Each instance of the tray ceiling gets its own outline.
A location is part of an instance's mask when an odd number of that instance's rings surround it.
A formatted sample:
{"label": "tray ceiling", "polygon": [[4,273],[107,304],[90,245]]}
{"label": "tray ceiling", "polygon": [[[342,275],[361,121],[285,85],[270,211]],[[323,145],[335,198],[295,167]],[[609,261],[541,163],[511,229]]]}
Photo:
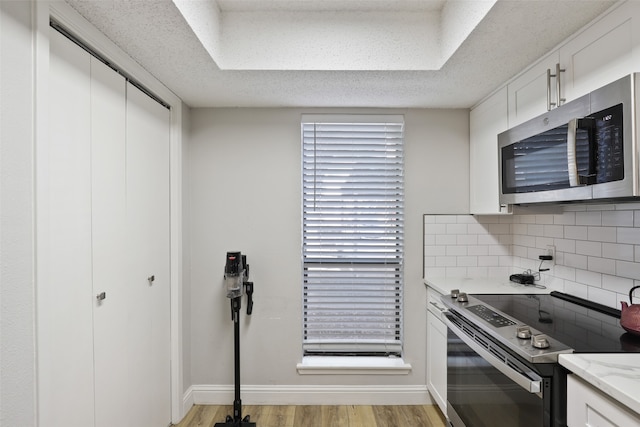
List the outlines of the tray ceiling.
{"label": "tray ceiling", "polygon": [[195,0],[66,0],[71,6],[190,106],[199,107],[357,107],[468,108],[611,6],[615,1],[566,0]]}

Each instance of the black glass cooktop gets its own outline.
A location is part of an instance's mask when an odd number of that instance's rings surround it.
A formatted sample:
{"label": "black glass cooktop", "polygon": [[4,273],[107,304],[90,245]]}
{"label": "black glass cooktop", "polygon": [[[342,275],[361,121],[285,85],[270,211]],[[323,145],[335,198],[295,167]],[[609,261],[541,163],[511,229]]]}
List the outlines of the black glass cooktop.
{"label": "black glass cooktop", "polygon": [[509,294],[473,294],[475,298],[519,321],[520,323],[528,325],[574,349],[576,353],[595,353],[640,352],[640,337],[626,332],[619,324],[620,311],[604,306],[557,292],[553,292],[549,295]]}

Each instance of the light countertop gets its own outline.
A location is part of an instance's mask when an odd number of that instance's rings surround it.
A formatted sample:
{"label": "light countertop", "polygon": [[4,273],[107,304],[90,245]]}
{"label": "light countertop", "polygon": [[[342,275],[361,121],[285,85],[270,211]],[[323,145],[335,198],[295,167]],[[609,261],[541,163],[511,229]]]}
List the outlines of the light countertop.
{"label": "light countertop", "polygon": [[441,294],[449,294],[452,289],[457,289],[468,294],[547,294],[554,290],[549,288],[543,289],[533,286],[527,286],[509,281],[508,278],[466,278],[444,277],[424,278],[424,283]]}
{"label": "light countertop", "polygon": [[560,364],[596,388],[640,415],[640,353],[612,353],[610,354],[562,354],[558,356]]}

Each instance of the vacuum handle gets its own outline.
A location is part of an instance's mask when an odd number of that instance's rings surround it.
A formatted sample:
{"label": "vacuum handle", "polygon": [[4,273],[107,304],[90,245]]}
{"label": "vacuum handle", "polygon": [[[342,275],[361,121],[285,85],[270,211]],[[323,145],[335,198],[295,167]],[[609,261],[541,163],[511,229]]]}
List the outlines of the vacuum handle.
{"label": "vacuum handle", "polygon": [[253,299],[252,297],[254,288],[253,286],[253,282],[245,282],[245,290],[248,298],[247,307],[247,315],[251,315],[252,313],[253,303]]}

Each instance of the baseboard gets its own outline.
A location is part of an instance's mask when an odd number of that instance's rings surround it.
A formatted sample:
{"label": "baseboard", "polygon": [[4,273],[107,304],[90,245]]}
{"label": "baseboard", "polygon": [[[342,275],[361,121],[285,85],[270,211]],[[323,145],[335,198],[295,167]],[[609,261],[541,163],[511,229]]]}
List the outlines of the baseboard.
{"label": "baseboard", "polygon": [[[367,386],[326,386],[322,385],[306,386],[290,385],[274,386],[252,385],[243,385],[241,391],[242,402],[246,405],[356,405],[402,405],[429,404],[433,403],[425,385],[415,386],[396,385],[392,386],[381,385]],[[192,385],[185,394],[183,399],[186,412],[194,404],[226,405],[232,404],[234,397],[234,387],[229,385]]]}
{"label": "baseboard", "polygon": [[191,387],[184,393],[183,397],[182,408],[182,417],[184,417],[195,403],[193,391],[193,387]]}

